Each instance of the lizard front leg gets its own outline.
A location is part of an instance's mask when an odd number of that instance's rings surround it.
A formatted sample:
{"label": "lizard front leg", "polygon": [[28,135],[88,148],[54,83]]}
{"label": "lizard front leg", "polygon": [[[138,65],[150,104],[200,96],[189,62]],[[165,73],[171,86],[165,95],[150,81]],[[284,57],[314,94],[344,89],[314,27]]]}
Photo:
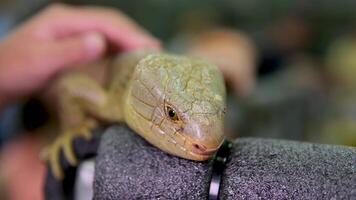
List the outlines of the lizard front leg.
{"label": "lizard front leg", "polygon": [[72,148],[73,140],[80,137],[88,140],[92,137],[91,133],[91,129],[95,128],[96,124],[96,121],[91,119],[87,119],[80,124],[76,127],[70,128],[62,132],[60,136],[56,138],[56,139],[51,145],[47,147],[41,152],[41,156],[43,160],[46,160],[49,164],[50,169],[51,169],[54,176],[58,179],[63,179],[64,177],[63,171],[61,166],[60,159],[61,151],[63,151],[64,155],[67,160],[72,166],[76,166],[78,162],[77,158]]}
{"label": "lizard front leg", "polygon": [[113,120],[114,116],[108,110],[114,107],[109,105],[111,101],[107,92],[96,82],[84,74],[73,74],[65,77],[59,82],[58,89],[60,95],[59,98],[59,110],[61,130],[62,134],[48,147],[42,152],[42,158],[49,162],[49,165],[55,177],[61,180],[64,176],[60,162],[60,154],[61,149],[69,162],[73,166],[77,165],[77,159],[72,148],[72,143],[75,138],[81,137],[87,139],[91,139],[91,130],[97,126],[96,120],[90,116],[94,116],[106,120]]}

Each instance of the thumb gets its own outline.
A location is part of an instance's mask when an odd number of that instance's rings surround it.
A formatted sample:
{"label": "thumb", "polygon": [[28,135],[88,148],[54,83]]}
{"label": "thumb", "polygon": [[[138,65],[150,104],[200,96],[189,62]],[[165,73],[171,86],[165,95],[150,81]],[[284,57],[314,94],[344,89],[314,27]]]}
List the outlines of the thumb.
{"label": "thumb", "polygon": [[94,32],[73,36],[63,39],[56,41],[52,44],[50,46],[47,50],[47,58],[54,68],[62,68],[75,67],[75,65],[83,64],[100,58],[104,52],[106,48],[105,38],[101,34]]}

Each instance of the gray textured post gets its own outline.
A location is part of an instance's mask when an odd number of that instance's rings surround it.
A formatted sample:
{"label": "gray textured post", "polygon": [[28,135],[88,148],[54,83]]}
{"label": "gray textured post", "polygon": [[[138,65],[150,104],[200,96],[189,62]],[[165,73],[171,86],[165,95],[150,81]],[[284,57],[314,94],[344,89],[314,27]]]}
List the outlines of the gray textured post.
{"label": "gray textured post", "polygon": [[[234,144],[230,161],[224,173],[221,189],[221,199],[356,199],[356,148],[295,142],[287,141],[246,138],[237,140]],[[205,162],[194,162],[168,155],[150,145],[126,127],[112,127],[103,135],[96,160],[94,187],[94,199],[207,199],[211,172],[211,161]]]}

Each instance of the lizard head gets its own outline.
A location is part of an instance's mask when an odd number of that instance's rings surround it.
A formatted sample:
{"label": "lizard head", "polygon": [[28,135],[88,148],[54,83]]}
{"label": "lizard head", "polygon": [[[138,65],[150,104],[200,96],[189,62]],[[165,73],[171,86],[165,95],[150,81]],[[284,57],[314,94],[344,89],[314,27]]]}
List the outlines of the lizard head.
{"label": "lizard head", "polygon": [[128,125],[153,145],[171,154],[188,159],[195,160],[205,160],[213,156],[224,140],[224,134],[225,92],[225,88],[223,78],[220,72],[215,66],[199,60],[178,56],[160,53],[147,55],[137,65],[126,93],[125,112],[125,119]]}

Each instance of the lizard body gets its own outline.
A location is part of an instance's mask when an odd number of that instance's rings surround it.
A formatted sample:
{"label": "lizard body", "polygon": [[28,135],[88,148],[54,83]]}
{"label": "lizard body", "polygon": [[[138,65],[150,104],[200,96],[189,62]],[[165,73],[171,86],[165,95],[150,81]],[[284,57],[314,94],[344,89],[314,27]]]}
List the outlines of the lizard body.
{"label": "lizard body", "polygon": [[76,165],[77,162],[71,147],[71,142],[74,137],[80,137],[90,138],[90,130],[99,125],[95,119],[111,122],[123,122],[153,145],[168,153],[187,159],[200,161],[208,159],[215,153],[222,143],[224,138],[223,130],[225,107],[225,88],[223,78],[218,68],[201,60],[161,53],[154,53],[134,52],[122,55],[114,59],[110,67],[110,82],[106,85],[101,85],[84,74],[70,74],[63,77],[59,83],[61,90],[60,101],[61,109],[60,118],[64,134],[51,145],[46,154],[55,176],[59,178],[63,177],[59,161],[59,150],[63,148],[64,153],[71,165]]}

